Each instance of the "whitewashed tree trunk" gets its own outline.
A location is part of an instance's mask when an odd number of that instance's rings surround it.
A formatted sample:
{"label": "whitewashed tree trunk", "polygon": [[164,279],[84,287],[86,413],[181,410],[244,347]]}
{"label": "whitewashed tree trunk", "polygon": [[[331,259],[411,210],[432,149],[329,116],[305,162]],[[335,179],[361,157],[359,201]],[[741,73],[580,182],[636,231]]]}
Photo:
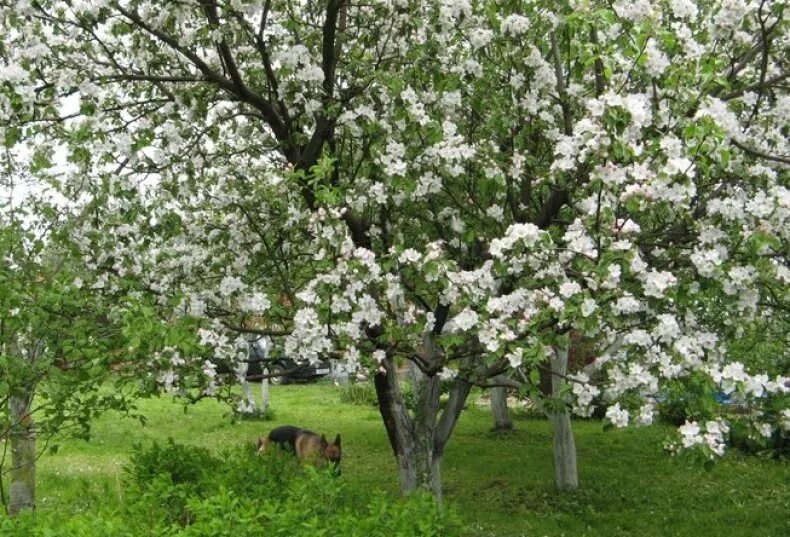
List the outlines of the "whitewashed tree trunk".
{"label": "whitewashed tree trunk", "polygon": [[515,425],[510,417],[507,404],[507,399],[508,395],[507,388],[503,387],[493,387],[490,391],[491,408],[494,423],[493,430],[513,430]]}
{"label": "whitewashed tree trunk", "polygon": [[12,457],[11,462],[8,512],[13,516],[26,509],[33,509],[35,505],[35,479],[36,441],[34,424],[30,414],[30,406],[33,396],[32,388],[29,392],[19,395],[10,396],[9,402],[11,426],[9,433]]}
{"label": "whitewashed tree trunk", "polygon": [[268,368],[264,365],[262,368],[262,374],[264,377],[261,382],[261,415],[265,416],[268,411],[270,400],[270,380],[264,376],[269,374]]}
{"label": "whitewashed tree trunk", "polygon": [[[11,460],[8,513],[15,515],[26,509],[34,509],[35,505],[36,436],[35,425],[31,415],[31,406],[35,391],[35,385],[31,383],[18,388],[9,398],[9,417],[10,423],[9,438],[12,455]],[[34,364],[44,352],[44,344],[43,340],[24,341],[24,337],[22,341],[9,345],[8,349],[11,355],[30,364]]]}
{"label": "whitewashed tree trunk", "polygon": [[338,364],[336,360],[330,360],[330,377],[332,381],[339,385],[346,385],[350,383],[349,373],[342,367]]}
{"label": "whitewashed tree trunk", "polygon": [[251,389],[250,384],[244,377],[246,376],[246,366],[240,376],[241,380],[240,380],[246,404],[240,408],[242,413],[249,413],[254,411],[256,403]]}
{"label": "whitewashed tree trunk", "polygon": [[558,490],[563,491],[574,490],[578,488],[578,479],[575,443],[572,430],[569,411],[565,405],[560,406],[559,402],[566,382],[564,377],[567,373],[568,347],[557,347],[550,361],[552,373],[551,380],[553,403],[558,404],[547,414],[553,426],[554,437],[553,442],[554,457],[555,483]]}

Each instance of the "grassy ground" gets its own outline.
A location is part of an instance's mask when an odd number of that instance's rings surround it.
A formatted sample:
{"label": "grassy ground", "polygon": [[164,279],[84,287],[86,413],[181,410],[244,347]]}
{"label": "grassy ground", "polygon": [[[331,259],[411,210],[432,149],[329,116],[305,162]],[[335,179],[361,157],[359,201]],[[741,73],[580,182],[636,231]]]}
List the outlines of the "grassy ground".
{"label": "grassy ground", "polygon": [[[602,432],[599,422],[575,422],[581,486],[577,493],[560,495],[552,491],[551,432],[547,422],[515,415],[517,431],[505,434],[489,433],[491,419],[487,410],[472,408],[464,412],[448,447],[442,470],[447,500],[459,510],[474,536],[751,536],[790,536],[790,465],[730,454],[710,472],[679,464],[662,452],[661,442],[668,430],[660,427]],[[177,441],[219,449],[252,440],[277,424],[296,424],[333,435],[339,431],[343,438],[343,479],[357,486],[397,493],[395,465],[377,409],[341,403],[338,389],[325,384],[273,387],[272,398],[275,414],[273,422],[245,421],[231,425],[226,407],[210,401],[201,402],[184,413],[181,406],[168,399],[142,401],[139,408],[149,418],[146,426],[110,415],[98,420],[92,442],[64,441],[56,454],[42,456],[38,472],[39,509],[54,510],[65,515],[94,506],[97,502],[123,502],[123,469],[131,444],[173,438]]]}

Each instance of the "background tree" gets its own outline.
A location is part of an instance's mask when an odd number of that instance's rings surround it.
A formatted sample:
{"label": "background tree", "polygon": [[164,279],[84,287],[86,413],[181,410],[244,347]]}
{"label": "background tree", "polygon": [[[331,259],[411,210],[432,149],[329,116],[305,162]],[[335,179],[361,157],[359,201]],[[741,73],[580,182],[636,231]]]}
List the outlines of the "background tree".
{"label": "background tree", "polygon": [[500,386],[491,387],[490,393],[490,397],[493,421],[493,430],[510,430],[514,429],[514,425],[508,410],[508,391],[506,387]]}
{"label": "background tree", "polygon": [[[35,463],[41,451],[57,449],[57,440],[64,437],[90,438],[92,419],[108,409],[135,416],[134,400],[141,395],[159,392],[161,385],[153,377],[151,365],[164,349],[174,353],[178,345],[188,349],[194,328],[174,322],[162,325],[160,313],[147,295],[140,295],[116,282],[108,284],[85,268],[70,241],[70,223],[48,209],[31,215],[28,203],[14,200],[14,204],[4,203],[0,206],[0,344],[0,411],[4,419],[0,423],[0,438],[7,439],[0,462],[0,485],[8,484],[8,495],[2,494],[3,503],[11,514],[35,506]],[[42,201],[32,194],[29,203],[34,204]],[[51,215],[48,223],[41,218],[44,214]]]}

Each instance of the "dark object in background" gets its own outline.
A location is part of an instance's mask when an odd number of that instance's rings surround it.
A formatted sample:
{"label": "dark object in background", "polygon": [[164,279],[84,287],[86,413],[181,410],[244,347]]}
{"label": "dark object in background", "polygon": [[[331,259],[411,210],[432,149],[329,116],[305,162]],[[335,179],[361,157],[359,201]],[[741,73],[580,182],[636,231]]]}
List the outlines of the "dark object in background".
{"label": "dark object in background", "polygon": [[271,384],[286,384],[294,382],[310,382],[329,374],[331,370],[329,360],[324,360],[315,365],[307,363],[300,364],[285,356],[278,356],[271,342],[268,349],[265,344],[260,344],[261,340],[249,341],[249,366],[246,373],[246,380],[252,382],[260,380],[263,373],[263,367],[265,363],[269,375],[278,375],[269,378]]}

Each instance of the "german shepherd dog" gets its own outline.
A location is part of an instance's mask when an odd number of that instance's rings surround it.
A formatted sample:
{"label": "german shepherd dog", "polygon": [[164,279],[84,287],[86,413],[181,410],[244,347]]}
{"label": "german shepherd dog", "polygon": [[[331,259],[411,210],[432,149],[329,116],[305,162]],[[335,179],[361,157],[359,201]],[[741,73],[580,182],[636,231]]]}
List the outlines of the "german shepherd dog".
{"label": "german shepherd dog", "polygon": [[274,428],[266,437],[260,437],[257,442],[258,448],[258,453],[263,453],[273,444],[280,448],[294,453],[299,459],[319,465],[333,463],[333,474],[340,475],[341,447],[341,439],[339,433],[335,438],[334,442],[329,443],[324,435],[319,435],[312,431],[289,425]]}

